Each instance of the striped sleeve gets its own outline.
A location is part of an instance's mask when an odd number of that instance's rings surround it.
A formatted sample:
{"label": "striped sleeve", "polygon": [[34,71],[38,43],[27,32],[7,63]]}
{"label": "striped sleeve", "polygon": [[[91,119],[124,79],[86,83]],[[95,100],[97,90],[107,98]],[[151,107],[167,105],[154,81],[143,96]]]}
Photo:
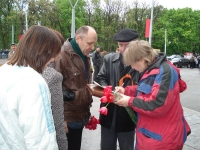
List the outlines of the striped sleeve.
{"label": "striped sleeve", "polygon": [[131,107],[137,112],[150,115],[153,117],[157,117],[165,115],[171,107],[173,103],[174,99],[174,97],[173,99],[174,94],[179,94],[176,86],[178,79],[178,75],[176,71],[168,64],[164,62],[160,67],[159,72],[155,77],[150,76],[143,80],[143,81],[139,86],[137,90],[138,90],[138,96],[134,97],[129,100],[129,104],[131,104]]}

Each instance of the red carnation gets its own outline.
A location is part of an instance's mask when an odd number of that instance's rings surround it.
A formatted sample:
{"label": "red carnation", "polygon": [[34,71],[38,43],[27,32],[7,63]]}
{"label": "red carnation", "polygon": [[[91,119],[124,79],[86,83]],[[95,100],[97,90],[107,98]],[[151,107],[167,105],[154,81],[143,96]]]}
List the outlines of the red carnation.
{"label": "red carnation", "polygon": [[84,127],[90,130],[95,130],[97,126],[98,123],[99,125],[99,120],[97,119],[93,116],[92,115],[88,122],[86,126]]}

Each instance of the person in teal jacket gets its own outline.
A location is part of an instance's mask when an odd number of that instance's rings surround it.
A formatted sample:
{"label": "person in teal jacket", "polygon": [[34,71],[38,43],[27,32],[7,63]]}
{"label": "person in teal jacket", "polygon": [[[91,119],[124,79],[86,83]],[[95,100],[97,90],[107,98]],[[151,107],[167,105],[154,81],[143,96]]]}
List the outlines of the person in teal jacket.
{"label": "person in teal jacket", "polygon": [[133,68],[141,73],[141,78],[137,86],[128,86],[125,88],[117,86],[116,90],[121,93],[121,99],[114,103],[120,106],[127,107],[131,107],[137,114],[136,141],[135,149],[140,150],[159,150],[164,149],[177,150],[181,150],[187,138],[191,131],[189,126],[185,119],[183,114],[183,110],[180,101],[180,92],[182,92],[181,85],[184,81],[180,81],[180,73],[178,69],[166,60],[166,55],[159,56],[147,42],[142,40],[137,40],[130,43],[125,51],[123,56],[125,65],[129,65]]}

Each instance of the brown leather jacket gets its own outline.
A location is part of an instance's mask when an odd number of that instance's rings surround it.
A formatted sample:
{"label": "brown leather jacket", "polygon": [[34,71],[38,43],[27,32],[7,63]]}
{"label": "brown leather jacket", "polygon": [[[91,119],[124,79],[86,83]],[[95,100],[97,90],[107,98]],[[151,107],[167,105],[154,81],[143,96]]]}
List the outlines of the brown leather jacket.
{"label": "brown leather jacket", "polygon": [[90,118],[90,111],[91,103],[93,102],[92,97],[89,92],[87,86],[88,83],[92,83],[91,82],[92,73],[90,60],[89,56],[87,59],[88,65],[88,79],[86,79],[85,72],[84,67],[85,69],[84,63],[81,58],[73,49],[68,39],[64,44],[62,48],[62,51],[59,57],[58,61],[56,61],[55,65],[55,69],[60,72],[63,76],[63,89],[69,89],[74,92],[76,96],[75,99],[76,100],[64,102],[64,119],[68,122],[82,121],[83,123]]}

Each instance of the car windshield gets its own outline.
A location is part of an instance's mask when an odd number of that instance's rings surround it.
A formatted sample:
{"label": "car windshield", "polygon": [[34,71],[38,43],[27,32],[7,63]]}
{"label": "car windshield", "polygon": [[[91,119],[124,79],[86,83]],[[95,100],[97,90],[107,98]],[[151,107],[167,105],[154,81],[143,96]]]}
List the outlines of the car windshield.
{"label": "car windshield", "polygon": [[181,60],[180,59],[180,58],[174,58],[173,61]]}
{"label": "car windshield", "polygon": [[176,56],[177,55],[171,55],[170,57],[172,58]]}
{"label": "car windshield", "polygon": [[181,58],[181,56],[180,55],[176,55],[175,58]]}

